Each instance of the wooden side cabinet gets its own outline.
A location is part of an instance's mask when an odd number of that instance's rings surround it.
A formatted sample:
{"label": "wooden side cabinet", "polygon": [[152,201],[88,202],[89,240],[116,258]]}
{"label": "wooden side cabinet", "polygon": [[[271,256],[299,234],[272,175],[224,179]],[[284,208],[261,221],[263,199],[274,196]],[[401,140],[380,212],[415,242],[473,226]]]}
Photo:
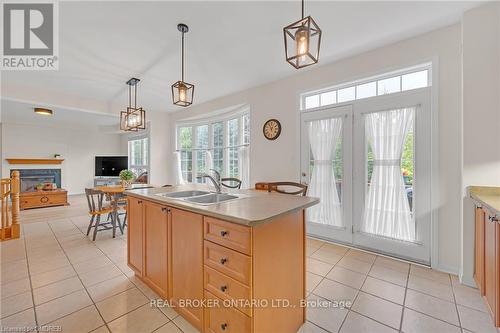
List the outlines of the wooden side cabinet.
{"label": "wooden side cabinet", "polygon": [[129,197],[127,206],[128,214],[127,240],[128,250],[128,266],[135,271],[136,275],[143,277],[143,229],[144,212],[143,211],[143,201],[137,198]]}
{"label": "wooden side cabinet", "polygon": [[170,209],[164,206],[146,201],[143,205],[144,215],[143,228],[144,226],[144,255],[143,278],[148,285],[163,298],[168,298],[168,235],[168,214]]}

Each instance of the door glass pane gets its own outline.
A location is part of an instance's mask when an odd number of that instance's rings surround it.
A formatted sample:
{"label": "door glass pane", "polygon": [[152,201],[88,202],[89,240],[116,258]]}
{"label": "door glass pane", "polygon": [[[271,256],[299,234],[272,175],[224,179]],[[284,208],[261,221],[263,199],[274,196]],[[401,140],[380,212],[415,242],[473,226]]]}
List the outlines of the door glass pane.
{"label": "door glass pane", "polygon": [[321,100],[321,105],[323,106],[333,104],[335,104],[337,101],[336,91],[329,91],[331,92],[326,92],[321,94],[320,96]]}
{"label": "door glass pane", "polygon": [[315,120],[307,123],[307,129],[310,147],[310,180],[308,192],[308,196],[319,197],[321,201],[318,205],[312,207],[307,210],[307,220],[310,222],[338,227],[343,227],[341,200],[343,168],[342,134],[343,130],[343,118],[334,118]]}
{"label": "door glass pane", "polygon": [[368,83],[356,86],[356,99],[360,99],[365,98],[376,96],[376,82],[372,82]]}
{"label": "door glass pane", "polygon": [[228,124],[228,164],[227,177],[233,177],[238,178],[239,174],[238,169],[238,148],[239,142],[238,119],[232,119],[227,122]]}
{"label": "door glass pane", "polygon": [[355,99],[355,87],[347,87],[349,88],[339,89],[338,92],[338,101],[339,103],[353,100]]}
{"label": "door glass pane", "polygon": [[318,107],[320,106],[319,95],[312,95],[314,96],[309,96],[305,97],[305,109],[308,109]]}
{"label": "door glass pane", "polygon": [[424,70],[424,71],[415,72],[415,73],[406,74],[402,76],[402,91],[403,91],[420,88],[429,86],[428,85],[428,70]]}
{"label": "door glass pane", "polygon": [[213,161],[214,169],[218,171],[219,173],[224,174],[224,148],[223,150],[224,144],[224,126],[223,122],[219,122],[212,125],[213,145]]}
{"label": "door glass pane", "polygon": [[181,151],[181,170],[183,174],[183,179],[188,182],[193,182],[192,175],[192,149],[193,145],[192,134],[192,127],[179,127],[179,142],[178,144]]}
{"label": "door glass pane", "polygon": [[200,183],[204,183],[206,178],[200,178],[201,175],[207,172],[206,167],[206,149],[208,149],[208,125],[196,126],[196,156],[196,172],[197,174],[195,178],[195,182]]}
{"label": "door glass pane", "polygon": [[394,77],[378,81],[378,95],[382,95],[392,93],[399,92],[401,89],[400,85],[400,81],[401,77],[397,76],[398,77]]}

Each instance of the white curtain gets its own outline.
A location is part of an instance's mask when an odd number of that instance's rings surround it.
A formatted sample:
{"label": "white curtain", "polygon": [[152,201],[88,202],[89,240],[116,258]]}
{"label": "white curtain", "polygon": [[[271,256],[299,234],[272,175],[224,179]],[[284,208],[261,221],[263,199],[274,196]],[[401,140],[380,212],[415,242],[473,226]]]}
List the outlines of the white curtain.
{"label": "white curtain", "polygon": [[177,185],[181,185],[186,183],[183,178],[182,170],[181,165],[181,153],[179,152],[175,152],[173,153],[174,171],[174,176],[175,184]]}
{"label": "white curtain", "polygon": [[327,119],[312,121],[308,124],[308,133],[313,162],[312,176],[308,191],[309,196],[320,198],[320,203],[308,209],[307,213],[308,221],[318,223],[340,227],[343,226],[341,205],[336,185],[333,162],[336,151],[336,147],[342,131],[342,118]]}
{"label": "white curtain", "polygon": [[401,168],[401,160],[404,143],[407,134],[412,125],[415,108],[405,108],[367,114],[365,118],[365,129],[366,137],[372,148],[374,163],[368,194],[366,198],[364,216],[362,221],[361,230],[368,233],[408,241],[415,241],[415,226],[410,211]]}
{"label": "white curtain", "polygon": [[213,159],[211,151],[207,150],[205,156],[205,172],[208,173],[209,173],[210,169],[213,169],[214,167],[213,163]]}
{"label": "white curtain", "polygon": [[241,187],[242,189],[246,189],[250,188],[249,162],[249,147],[247,146],[243,146],[238,149],[238,167],[239,171],[240,179],[242,182]]}

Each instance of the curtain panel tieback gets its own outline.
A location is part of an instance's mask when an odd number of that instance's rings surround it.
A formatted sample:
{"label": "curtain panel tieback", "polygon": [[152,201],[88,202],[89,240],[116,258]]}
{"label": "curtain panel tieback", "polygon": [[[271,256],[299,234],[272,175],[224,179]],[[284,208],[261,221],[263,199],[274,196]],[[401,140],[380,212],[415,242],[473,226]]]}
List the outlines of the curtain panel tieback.
{"label": "curtain panel tieback", "polygon": [[401,164],[401,159],[389,159],[385,160],[381,159],[377,159],[373,161],[374,164],[372,165],[379,166],[400,166]]}

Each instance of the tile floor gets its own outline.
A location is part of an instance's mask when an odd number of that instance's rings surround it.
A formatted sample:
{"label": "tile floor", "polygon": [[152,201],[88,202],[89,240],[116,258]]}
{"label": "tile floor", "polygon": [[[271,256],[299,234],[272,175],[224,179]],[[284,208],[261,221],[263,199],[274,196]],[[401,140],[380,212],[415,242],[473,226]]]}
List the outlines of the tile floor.
{"label": "tile floor", "polygon": [[[126,237],[122,235],[113,240],[109,232],[100,232],[95,243],[85,236],[88,220],[83,197],[73,197],[71,206],[22,212],[22,239],[0,243],[1,298],[0,317],[1,327],[32,327],[44,325],[60,326],[63,332],[197,332],[172,309],[150,307],[150,299],[158,299],[156,294],[135,277],[126,264]],[[307,247],[307,279],[308,301],[322,306],[307,309],[307,323],[301,328],[300,333],[351,332],[405,332],[409,333],[474,332],[482,333],[497,332],[476,289],[460,285],[456,277],[422,267],[308,238]]]}

